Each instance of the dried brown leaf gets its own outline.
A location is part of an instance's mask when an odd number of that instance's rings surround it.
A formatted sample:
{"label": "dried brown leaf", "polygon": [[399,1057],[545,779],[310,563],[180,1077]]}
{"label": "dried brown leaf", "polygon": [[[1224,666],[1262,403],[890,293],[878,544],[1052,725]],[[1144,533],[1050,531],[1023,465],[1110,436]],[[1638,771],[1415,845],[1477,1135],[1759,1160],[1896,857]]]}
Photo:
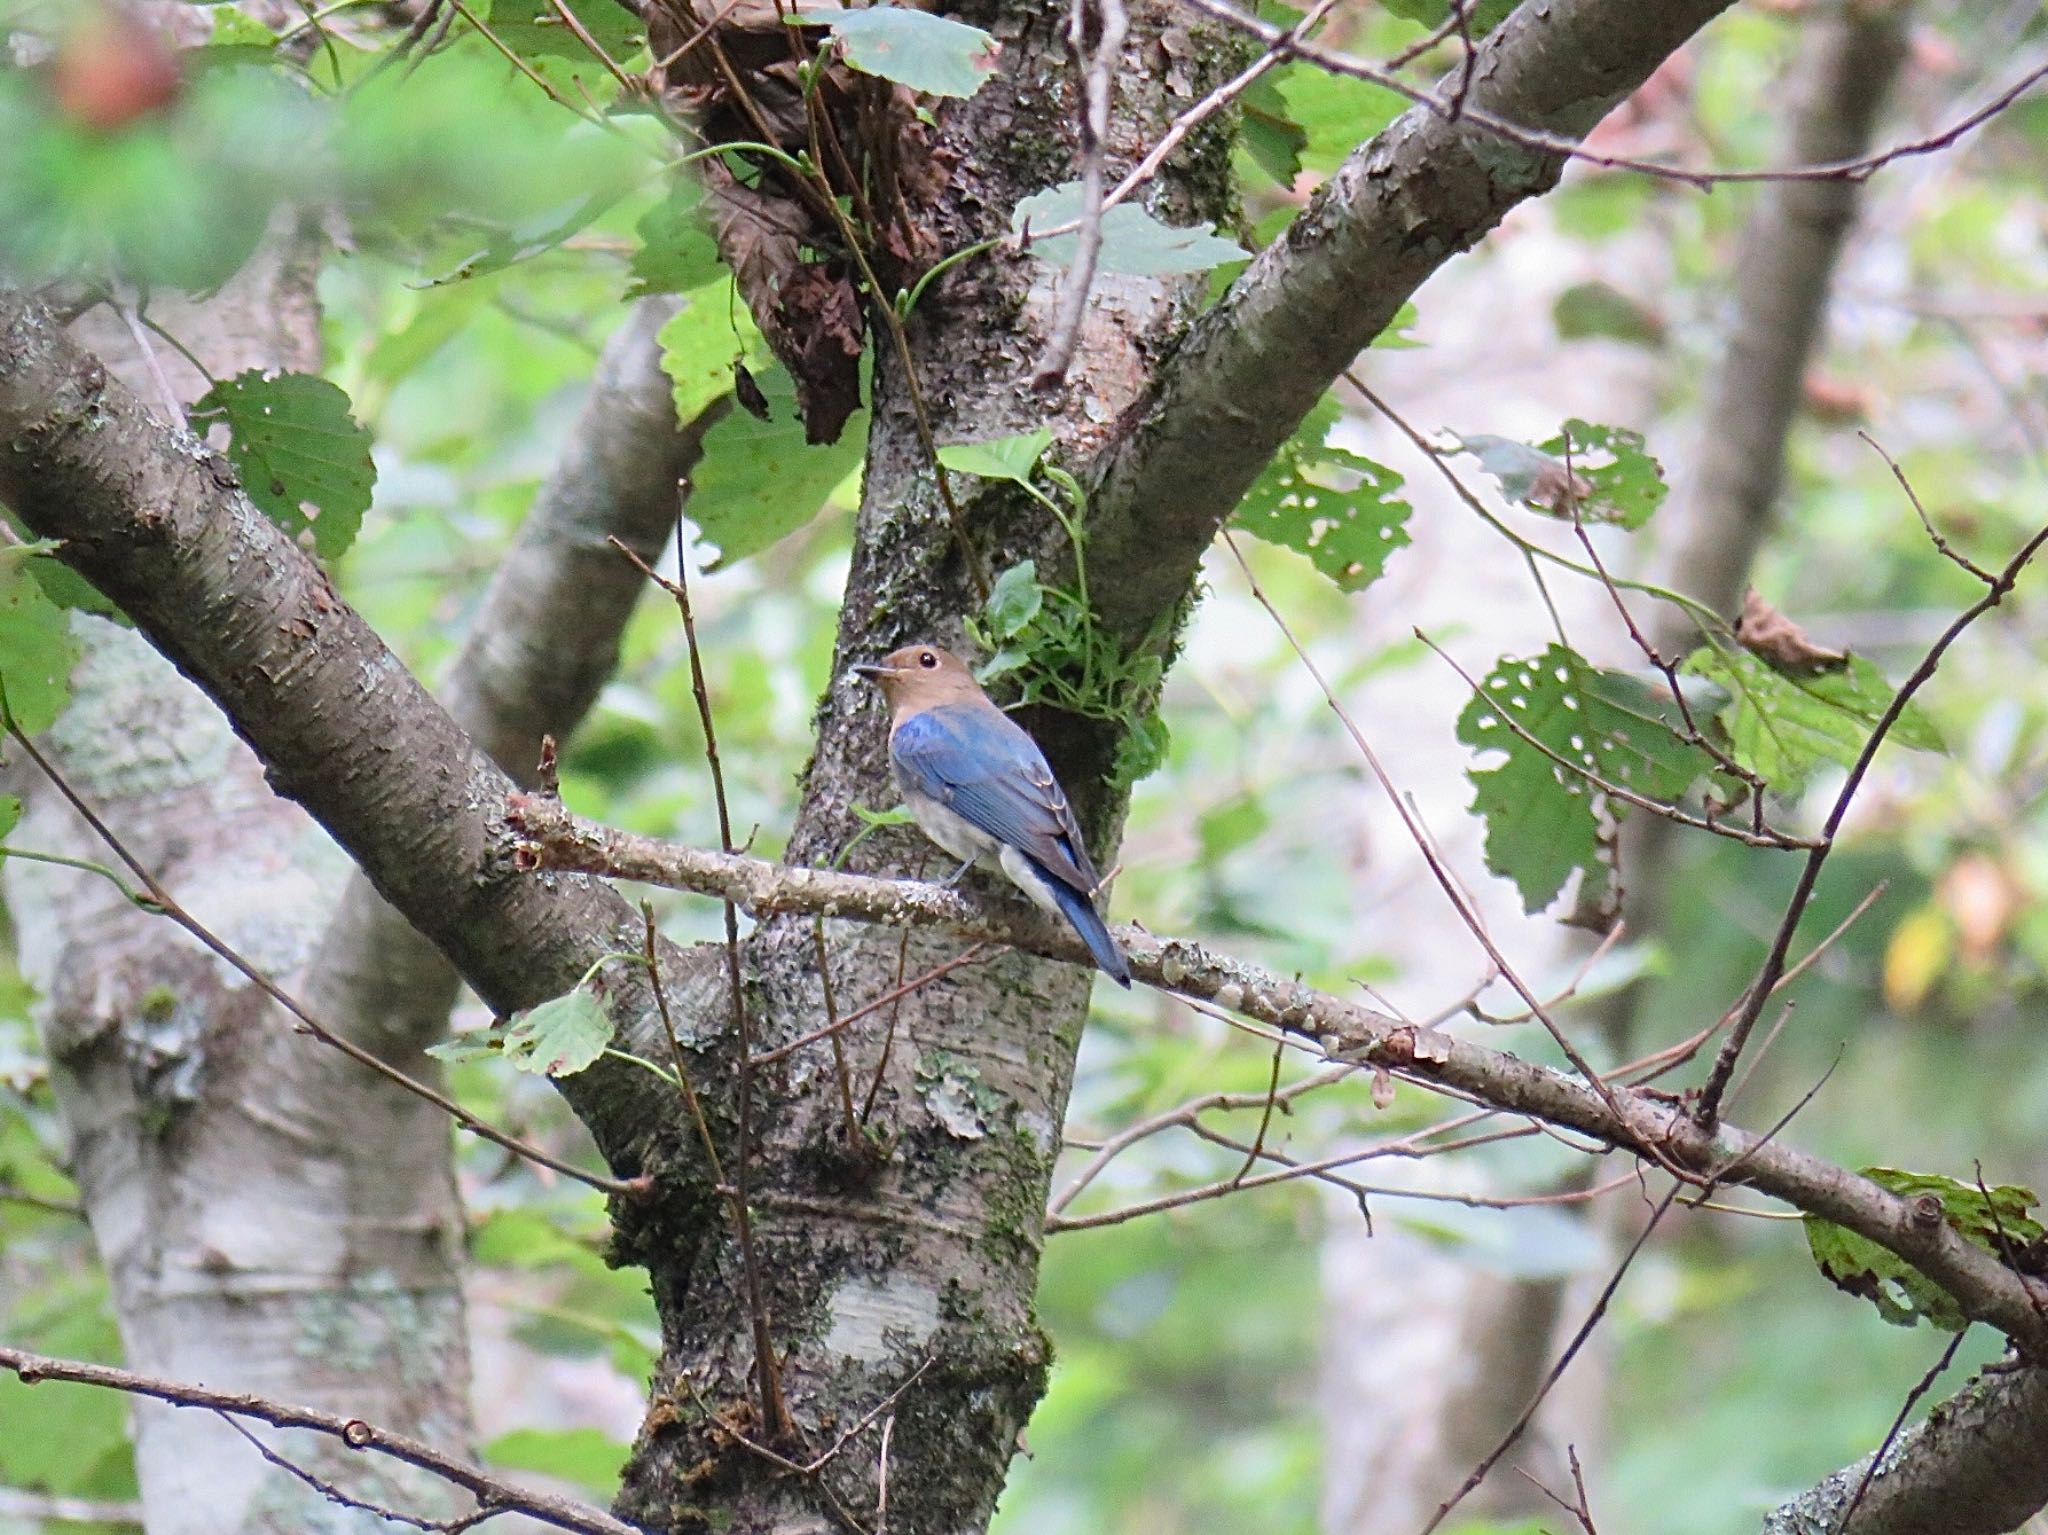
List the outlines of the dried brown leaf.
{"label": "dried brown leaf", "polygon": [[1770,604],[1752,587],[1745,592],[1743,609],[1734,629],[1735,639],[1746,649],[1775,668],[1788,672],[1807,673],[1830,671],[1848,664],[1848,652],[1828,649],[1815,644],[1801,626]]}

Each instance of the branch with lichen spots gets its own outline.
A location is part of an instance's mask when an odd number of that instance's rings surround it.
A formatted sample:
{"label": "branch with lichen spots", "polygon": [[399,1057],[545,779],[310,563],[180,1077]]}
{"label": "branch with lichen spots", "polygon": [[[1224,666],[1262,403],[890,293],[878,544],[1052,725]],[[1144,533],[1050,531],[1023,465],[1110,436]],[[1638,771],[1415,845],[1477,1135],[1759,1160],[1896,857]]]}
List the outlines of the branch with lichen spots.
{"label": "branch with lichen spots", "polygon": [[[1163,939],[1127,925],[1113,930],[1137,980],[1170,994],[1214,1005],[1310,1041],[1334,1057],[1370,1064],[1496,1110],[1571,1129],[1702,1182],[1741,1184],[1865,1236],[1913,1265],[1952,1294],[1966,1315],[1997,1327],[2030,1353],[2048,1347],[2048,1285],[2025,1278],[1949,1227],[1938,1201],[1905,1199],[1850,1171],[1774,1140],[1725,1125],[1706,1131],[1675,1100],[1608,1083],[1613,1106],[1591,1085],[1553,1069],[1388,1015],[1182,939]],[[780,913],[804,913],[889,926],[928,929],[1085,965],[1086,950],[1072,931],[1019,902],[986,901],[945,887],[807,867],[789,867],[740,854],[715,853],[621,831],[574,815],[552,796],[516,793],[507,803],[504,821],[520,839],[510,856],[523,868],[605,875],[728,900],[757,918]]]}

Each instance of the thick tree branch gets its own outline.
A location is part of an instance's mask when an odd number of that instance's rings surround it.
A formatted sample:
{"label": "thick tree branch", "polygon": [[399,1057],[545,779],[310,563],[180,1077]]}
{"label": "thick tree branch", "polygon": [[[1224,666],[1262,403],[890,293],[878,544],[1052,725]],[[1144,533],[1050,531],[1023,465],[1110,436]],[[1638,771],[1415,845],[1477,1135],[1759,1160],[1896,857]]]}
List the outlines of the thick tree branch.
{"label": "thick tree branch", "polygon": [[[1705,1131],[1676,1104],[1634,1090],[1613,1089],[1613,1106],[1589,1085],[1555,1070],[1384,1014],[1196,945],[1126,927],[1117,932],[1137,978],[1162,990],[1217,1005],[1317,1043],[1334,1055],[1365,1061],[1457,1092],[1488,1106],[1565,1127],[1716,1181],[1744,1184],[1862,1234],[1912,1263],[1953,1294],[1969,1316],[1991,1323],[2030,1349],[2048,1345],[2048,1295],[1950,1228],[1938,1207],[1897,1197],[1866,1179],[1766,1137],[1725,1126]],[[950,889],[814,868],[790,868],[739,855],[705,852],[611,829],[574,817],[553,799],[521,794],[504,817],[529,840],[524,859],[545,868],[598,871],[730,900],[757,917],[793,911],[905,927],[937,928],[977,942],[998,941],[1031,953],[1085,964],[1085,952],[1068,930],[1016,903],[991,905]]]}
{"label": "thick tree branch", "polygon": [[[686,425],[677,422],[670,382],[661,369],[656,334],[678,307],[673,300],[651,299],[634,306],[600,358],[587,398],[563,451],[494,578],[440,695],[452,720],[515,781],[530,785],[542,735],[566,736],[577,727],[616,665],[619,641],[645,582],[607,541],[614,536],[652,560],[675,527],[683,483],[700,455],[703,435],[729,407],[723,398]],[[443,1030],[458,980],[446,957],[357,874],[349,880],[311,968],[310,1005],[339,1031],[383,1048],[424,1046]]]}
{"label": "thick tree branch", "polygon": [[[1100,468],[1089,559],[1104,616],[1126,640],[1136,640],[1181,600],[1205,549],[1257,474],[1328,386],[1434,271],[1490,231],[1513,206],[1555,185],[1563,159],[1526,149],[1431,107],[1417,106],[1351,156],[1282,235],[1196,324],[1160,373],[1154,394]],[[1731,0],[1553,0],[1521,7],[1482,43],[1467,101],[1493,116],[1575,139],[1584,135]]]}
{"label": "thick tree branch", "polygon": [[1763,1535],[1999,1535],[2017,1529],[2048,1500],[2048,1458],[2040,1449],[2048,1439],[2048,1371],[2033,1367],[1986,1374],[1931,1411],[1925,1422],[1901,1436],[1879,1464],[1847,1524],[1842,1519],[1871,1465],[1869,1457],[1832,1474],[1817,1486],[1773,1511],[1763,1522]]}

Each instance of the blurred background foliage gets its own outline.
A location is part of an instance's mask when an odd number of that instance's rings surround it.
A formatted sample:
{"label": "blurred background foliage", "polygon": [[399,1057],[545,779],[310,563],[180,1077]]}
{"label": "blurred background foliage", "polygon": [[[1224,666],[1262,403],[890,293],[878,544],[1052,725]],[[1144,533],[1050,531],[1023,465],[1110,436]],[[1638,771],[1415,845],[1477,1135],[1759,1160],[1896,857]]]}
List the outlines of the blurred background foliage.
{"label": "blurred background foliage", "polygon": [[[336,573],[343,591],[423,677],[442,670],[563,436],[665,203],[674,142],[642,116],[603,116],[617,85],[530,5],[472,0],[559,102],[467,28],[422,61],[386,67],[344,3],[266,28],[222,7],[189,8],[209,44],[185,61],[126,57],[97,10],[0,2],[13,66],[0,71],[0,267],[122,298],[225,281],[291,201],[320,204],[335,248],[321,275],[329,370],[374,442],[376,501]],[[1790,1134],[1822,1155],[2039,1185],[2048,1175],[2048,1062],[2034,1040],[2048,962],[2048,684],[2040,603],[2023,599],[1961,645],[1924,701],[1950,751],[1884,757],[1807,926],[1818,937],[1881,882],[1877,904],[1797,987],[1795,1016],[1758,1070],[1741,1117],[1767,1123],[1833,1070]],[[1872,181],[1757,584],[1817,635],[1901,676],[1974,589],[1935,554],[1859,426],[1895,454],[1950,537],[1993,564],[2041,518],[2048,446],[2048,100],[2036,96],[1951,152],[1898,165]],[[1356,1200],[1299,1181],[1048,1240],[1040,1305],[1058,1360],[998,1519],[1004,1535],[1317,1529],[1323,1237],[1362,1218]],[[1217,561],[1162,707],[1172,744],[1133,800],[1115,911],[1337,989],[1375,985],[1420,1015],[1456,1000],[1479,967],[1467,945],[1422,964],[1386,936],[1434,896],[1368,809],[1379,791],[1228,558]],[[1815,1274],[1796,1224],[1698,1212],[1668,1225],[1624,1288],[1610,1322],[1607,1444],[1588,1463],[1595,1511],[1615,1529],[1720,1535],[1875,1444],[1941,1340],[1887,1325]],[[1733,243],[1756,190],[1683,186],[1584,167],[1420,296],[1407,351],[1374,352],[1373,379],[1398,402],[1447,375],[1616,369],[1641,385],[1614,424],[1642,430],[1682,497],[1705,377],[1722,347]],[[606,1268],[599,1201],[464,1140],[481,1375],[518,1384],[516,1418],[485,1402],[489,1459],[609,1492],[658,1340],[639,1276]],[[698,584],[699,618],[737,823],[772,857],[789,823],[848,563],[849,519],[830,513]],[[1416,622],[1475,662],[1539,652],[1551,630],[1535,590],[1505,616],[1397,580],[1463,512],[1439,485],[1412,480],[1415,550],[1394,553],[1387,584],[1346,597],[1294,553],[1245,545],[1256,574],[1377,741],[1450,728],[1382,707],[1422,671],[1455,709],[1463,689],[1406,632]],[[113,1360],[119,1342],[69,1190],[25,988],[0,984],[0,1336],[32,1349]],[[1560,1012],[1569,1028],[1623,978],[1648,977],[1640,1049],[1678,1039],[1718,1014],[1752,975],[1796,870],[1789,856],[1686,837],[1668,867],[1668,933],[1631,935]],[[577,810],[640,830],[708,842],[714,826],[680,633],[670,608],[650,602],[632,623],[619,672],[562,760],[564,793]],[[1205,1092],[1265,1090],[1267,1047],[1156,997],[1102,991],[1086,1037],[1068,1132],[1097,1139]],[[1770,95],[1811,5],[1735,9],[1621,114],[1628,149],[1752,166],[1775,152]],[[1292,63],[1249,101],[1242,242],[1263,244],[1346,151],[1399,110],[1390,94]],[[133,1495],[119,1398],[0,1379],[0,1485],[95,1497]],[[1921,6],[1896,131],[1926,131],[2001,81],[2016,43],[2043,41],[2037,7]],[[1371,1210],[1471,1264],[1513,1272],[1579,1271],[1608,1261],[1583,1223],[1537,1209],[1496,1212],[1377,1199]],[[1241,1155],[1169,1134],[1120,1158],[1069,1213],[1096,1213],[1230,1176]],[[1296,1156],[1422,1127],[1443,1110],[1405,1087],[1381,1110],[1362,1091],[1307,1097],[1273,1129]],[[479,1061],[451,1072],[464,1101],[517,1133],[575,1147],[581,1131],[546,1084]],[[1494,1192],[1552,1188],[1566,1155],[1526,1139],[1488,1150],[1481,1169]],[[1362,7],[1339,41],[1384,56],[1418,35],[1410,21]],[[1629,568],[1654,571],[1676,542],[1662,523],[1602,545]],[[677,938],[712,936],[715,909],[657,896]],[[1839,779],[1824,773],[1780,819],[1811,828]],[[1473,410],[1553,408],[1464,396],[1460,432],[1508,431]],[[1384,426],[1353,416],[1335,438],[1371,453],[1394,442]],[[577,0],[631,66],[633,40],[604,7]],[[1542,981],[1561,985],[1587,946],[1564,945]],[[1214,1120],[1249,1139],[1257,1110]],[[674,288],[710,280],[699,251]],[[1526,1028],[1504,1042],[1549,1059]]]}

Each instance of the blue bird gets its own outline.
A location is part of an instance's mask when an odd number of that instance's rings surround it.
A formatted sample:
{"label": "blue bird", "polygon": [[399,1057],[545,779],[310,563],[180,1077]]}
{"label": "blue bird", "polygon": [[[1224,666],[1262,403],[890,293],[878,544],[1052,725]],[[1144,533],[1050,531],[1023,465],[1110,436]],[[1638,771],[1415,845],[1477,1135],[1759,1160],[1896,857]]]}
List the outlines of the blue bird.
{"label": "blue bird", "polygon": [[853,672],[879,682],[892,713],[889,753],[893,774],[907,809],[932,841],[964,863],[952,879],[979,863],[999,869],[1041,908],[1065,918],[1082,938],[1097,966],[1120,986],[1130,987],[1130,969],[1093,904],[1100,883],[1067,798],[1032,738],[988,699],[963,660],[933,645],[911,645],[892,652],[877,665],[856,665]]}

